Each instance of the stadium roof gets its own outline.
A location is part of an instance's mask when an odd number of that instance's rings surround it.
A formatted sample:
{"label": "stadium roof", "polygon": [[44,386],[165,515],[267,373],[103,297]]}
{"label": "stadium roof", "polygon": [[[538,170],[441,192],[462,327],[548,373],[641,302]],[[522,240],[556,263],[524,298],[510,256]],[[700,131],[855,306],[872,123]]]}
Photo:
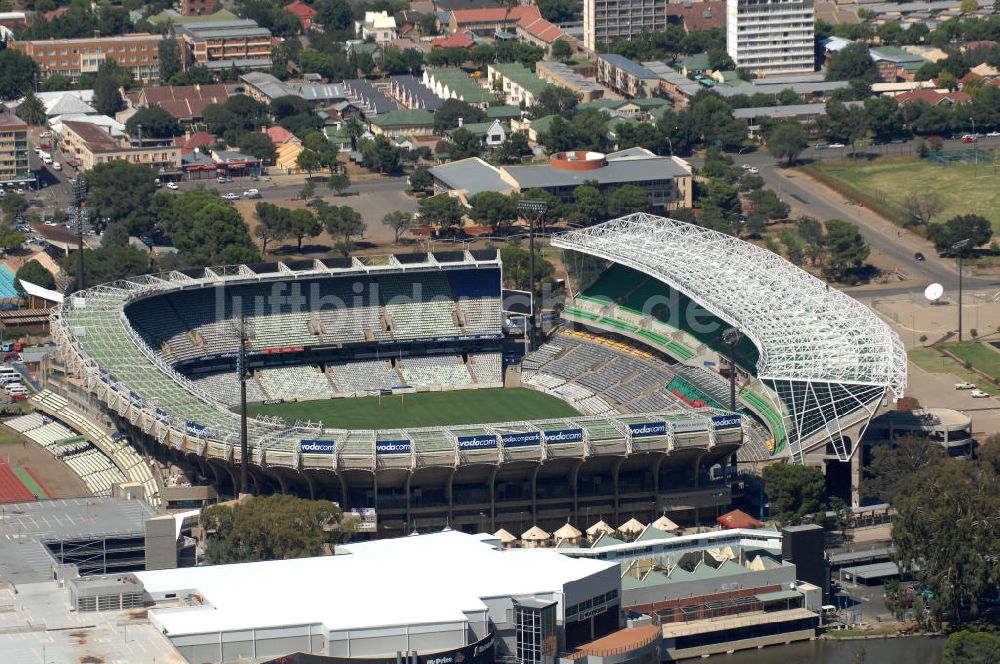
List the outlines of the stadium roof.
{"label": "stadium roof", "polygon": [[[649,274],[700,303],[703,307],[747,336],[760,351],[757,367],[758,379],[774,382],[802,435],[824,430],[842,444],[841,427],[836,422],[883,395],[886,387],[900,397],[906,385],[906,357],[902,342],[886,323],[864,305],[766,249],[709,229],[644,213],[637,213],[582,230],[571,231],[554,236],[553,245],[599,256]],[[783,394],[779,382],[790,390],[800,390],[802,382],[811,384],[807,391]],[[847,448],[837,447],[838,455],[850,457]]]}
{"label": "stadium roof", "polygon": [[218,631],[321,623],[329,630],[468,621],[467,612],[488,610],[483,598],[541,594],[564,595],[566,585],[611,569],[617,581],[617,563],[593,560],[574,560],[548,549],[498,549],[477,535],[448,531],[439,533],[337,546],[338,555],[310,558],[141,572],[136,573],[148,592],[156,594],[195,589],[212,609],[202,606],[150,610],[149,617],[172,637]]}

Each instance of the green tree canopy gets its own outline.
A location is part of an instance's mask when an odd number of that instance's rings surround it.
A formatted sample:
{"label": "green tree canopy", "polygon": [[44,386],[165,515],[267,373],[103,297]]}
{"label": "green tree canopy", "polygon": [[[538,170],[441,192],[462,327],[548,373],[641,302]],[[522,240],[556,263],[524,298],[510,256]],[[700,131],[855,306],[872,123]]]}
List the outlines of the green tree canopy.
{"label": "green tree canopy", "polygon": [[342,518],[341,510],[332,502],[320,500],[307,500],[288,495],[273,495],[265,497],[254,497],[245,502],[231,505],[213,505],[203,509],[199,521],[206,534],[206,555],[212,564],[222,564],[318,556],[327,552],[327,547],[333,544],[335,535]]}
{"label": "green tree canopy", "polygon": [[186,191],[179,195],[170,197],[168,206],[161,210],[159,223],[165,234],[178,249],[185,264],[195,268],[213,265],[228,265],[259,261],[259,255],[250,237],[248,229],[241,216],[232,206],[222,201],[212,192],[197,189]]}
{"label": "green tree canopy", "polygon": [[786,164],[790,164],[808,147],[808,136],[804,128],[798,123],[790,123],[786,122],[776,126],[767,137],[767,147],[769,154],[780,160],[784,160]]}
{"label": "green tree canopy", "polygon": [[18,269],[15,276],[18,281],[18,288],[20,289],[20,280],[26,281],[47,289],[54,289],[56,285],[54,276],[36,260],[33,259],[28,261]]}
{"label": "green tree canopy", "polygon": [[762,215],[768,220],[775,221],[788,218],[790,210],[790,206],[786,203],[774,192],[768,189],[759,189],[752,192],[749,197],[753,211],[757,212]]}
{"label": "green tree canopy", "polygon": [[33,90],[28,89],[22,102],[16,109],[16,115],[30,125],[40,126],[45,124],[47,118],[44,106]]}
{"label": "green tree canopy", "polygon": [[897,496],[906,492],[911,481],[924,469],[944,460],[946,456],[940,444],[931,440],[926,436],[908,435],[900,437],[891,444],[875,446],[872,450],[872,459],[863,476],[862,487],[863,494],[883,502],[894,502]]}
{"label": "green tree canopy", "polygon": [[106,57],[104,61],[100,64],[93,85],[94,92],[93,105],[98,112],[111,117],[125,108],[125,103],[120,93],[120,88],[126,86],[130,79],[128,72],[121,69],[113,58]]}
{"label": "green tree canopy", "polygon": [[993,664],[1000,661],[1000,635],[990,632],[961,630],[950,634],[946,642],[943,660],[944,664]]}
{"label": "green tree canopy", "polygon": [[180,135],[182,130],[177,120],[158,104],[154,104],[140,109],[127,120],[126,128],[130,135],[138,137],[138,129],[141,124],[143,138],[167,138]]}
{"label": "green tree canopy", "polygon": [[604,196],[596,186],[589,184],[579,185],[574,190],[575,214],[578,223],[588,226],[596,224],[607,219],[608,215],[607,203]]}
{"label": "green tree canopy", "polygon": [[450,233],[461,226],[465,211],[457,199],[444,194],[422,199],[419,203],[420,222],[438,227],[442,233]]}
{"label": "green tree canopy", "polygon": [[252,155],[257,158],[265,162],[272,162],[276,156],[276,149],[274,144],[268,136],[262,132],[245,132],[239,136],[237,145],[241,152]]}
{"label": "green tree canopy", "polygon": [[161,82],[168,83],[172,77],[181,72],[182,67],[180,46],[175,35],[172,31],[165,35],[158,45],[158,56]]}
{"label": "green tree canopy", "polygon": [[559,115],[567,119],[571,118],[580,100],[577,93],[565,87],[553,85],[547,85],[537,96],[535,105],[531,109],[532,116],[539,118],[554,115]]}
{"label": "green tree canopy", "polygon": [[767,499],[770,504],[770,512],[778,516],[782,523],[797,524],[804,516],[822,511],[825,507],[825,480],[821,470],[816,467],[782,463],[770,465],[764,468],[762,475]]}
{"label": "green tree canopy", "polygon": [[608,213],[613,217],[623,216],[637,212],[644,212],[649,210],[650,203],[648,193],[643,189],[634,185],[623,185],[614,190],[608,198]]}
{"label": "green tree canopy", "polygon": [[473,157],[477,157],[481,154],[483,146],[479,137],[464,127],[460,127],[452,131],[451,136],[451,145],[449,150],[452,160],[458,160]]}
{"label": "green tree canopy", "polygon": [[469,201],[472,207],[469,216],[477,223],[494,229],[501,230],[517,219],[516,201],[513,197],[496,192],[487,191],[473,195]]}
{"label": "green tree canopy", "polygon": [[874,65],[869,54],[867,44],[858,42],[851,44],[830,56],[826,62],[826,79],[830,81],[836,81],[860,79],[872,80],[874,76]]}
{"label": "green tree canopy", "polygon": [[[927,232],[928,238],[932,240],[939,253],[971,255],[975,248],[988,243],[992,237],[992,227],[989,220],[979,215],[970,214],[956,216],[943,223],[932,223],[928,225]],[[963,250],[952,250],[952,246],[966,239],[970,240]]]}
{"label": "green tree canopy", "polygon": [[414,227],[415,220],[412,214],[401,210],[395,210],[387,213],[382,219],[382,223],[391,228],[394,232],[394,244],[398,244],[401,236],[404,232]]}
{"label": "green tree canopy", "polygon": [[[530,284],[530,256],[529,251],[516,245],[509,245],[501,249],[501,259],[503,266],[503,273],[505,286],[528,291]],[[543,256],[540,246],[536,244],[535,251],[535,263],[536,295],[540,295],[546,283],[552,281],[555,271],[554,265]]]}
{"label": "green tree canopy", "polygon": [[401,150],[397,147],[384,135],[379,135],[373,140],[365,140],[360,142],[359,149],[364,159],[364,163],[366,167],[381,174],[390,174],[398,172],[400,168]]}
{"label": "green tree canopy", "polygon": [[412,191],[429,191],[433,185],[433,177],[426,166],[417,166],[408,178],[409,186]]}
{"label": "green tree canopy", "polygon": [[829,276],[839,281],[845,280],[850,274],[863,266],[869,255],[870,248],[855,224],[837,219],[830,219],[825,222],[827,256],[826,271]]}
{"label": "green tree canopy", "polygon": [[[147,273],[150,267],[150,259],[147,253],[138,249],[127,246],[103,246],[97,249],[84,249],[85,275],[85,288]],[[60,259],[60,267],[64,273],[76,275],[78,257],[74,252]]]}
{"label": "green tree canopy", "polygon": [[17,50],[10,48],[0,49],[0,99],[17,99],[26,92],[34,88],[34,82],[38,72],[38,65],[31,57]]}
{"label": "green tree canopy", "polygon": [[150,208],[151,199],[156,191],[155,182],[157,175],[151,167],[122,160],[115,160],[97,164],[85,175],[88,188],[88,205],[94,212],[93,216],[97,218],[109,218],[118,223],[124,223],[132,235],[149,230],[152,219]]}
{"label": "green tree canopy", "polygon": [[459,118],[462,118],[465,124],[479,123],[485,120],[487,114],[483,110],[457,99],[446,99],[434,113],[434,132],[442,133],[447,130],[459,127]]}

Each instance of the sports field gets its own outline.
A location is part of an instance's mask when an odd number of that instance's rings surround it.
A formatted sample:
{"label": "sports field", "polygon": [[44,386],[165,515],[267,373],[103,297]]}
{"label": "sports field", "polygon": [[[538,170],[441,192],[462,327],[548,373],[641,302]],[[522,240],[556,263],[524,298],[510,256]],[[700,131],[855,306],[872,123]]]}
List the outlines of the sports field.
{"label": "sports field", "polygon": [[909,194],[935,192],[940,198],[944,208],[935,221],[941,222],[960,214],[978,214],[991,220],[995,232],[1000,232],[1000,176],[994,166],[992,153],[983,157],[991,163],[980,163],[978,170],[974,165],[956,164],[943,167],[915,157],[881,158],[870,162],[861,160],[844,160],[816,162],[805,167],[806,172],[817,174],[820,179],[846,195],[867,205],[898,223],[902,223],[907,218],[902,204]]}
{"label": "sports field", "polygon": [[542,419],[580,415],[569,404],[555,397],[525,388],[461,390],[445,392],[430,392],[391,396],[318,400],[289,403],[252,405],[248,407],[249,415],[269,415],[282,417],[287,421],[303,420],[322,421],[326,427],[353,429],[380,429],[452,425]]}

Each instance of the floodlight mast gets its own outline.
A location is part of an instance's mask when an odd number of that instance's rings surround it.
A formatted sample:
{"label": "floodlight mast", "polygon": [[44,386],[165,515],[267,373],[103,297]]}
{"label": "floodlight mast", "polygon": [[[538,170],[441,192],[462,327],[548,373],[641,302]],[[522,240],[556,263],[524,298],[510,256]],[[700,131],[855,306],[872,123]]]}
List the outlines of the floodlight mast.
{"label": "floodlight mast", "polygon": [[734,328],[729,328],[723,332],[722,337],[723,342],[727,344],[729,352],[730,376],[730,400],[729,407],[732,412],[736,412],[736,373],[735,348],[742,336],[738,329]]}
{"label": "floodlight mast", "polygon": [[536,221],[540,223],[543,219],[548,207],[547,202],[532,200],[519,200],[517,204],[517,209],[528,222],[529,252],[529,289],[531,296],[530,300],[531,308],[529,319],[529,329],[525,331],[529,336],[529,348],[532,352],[536,347],[536,309],[535,266],[534,233]]}
{"label": "floodlight mast", "polygon": [[951,244],[951,249],[957,252],[958,262],[959,289],[958,300],[958,342],[961,343],[963,338],[963,261],[964,251],[971,241],[967,238]]}
{"label": "floodlight mast", "polygon": [[85,288],[85,279],[83,245],[83,214],[82,210],[87,194],[87,184],[85,179],[81,175],[77,180],[73,188],[73,193],[76,216],[75,220],[76,224],[78,250],[77,273],[77,290],[82,292]]}
{"label": "floodlight mast", "polygon": [[248,435],[247,412],[247,399],[246,380],[247,376],[246,363],[246,344],[247,340],[246,325],[246,316],[241,314],[239,322],[239,349],[237,361],[238,365],[237,369],[240,387],[240,441],[241,447],[240,472],[240,494],[248,493]]}

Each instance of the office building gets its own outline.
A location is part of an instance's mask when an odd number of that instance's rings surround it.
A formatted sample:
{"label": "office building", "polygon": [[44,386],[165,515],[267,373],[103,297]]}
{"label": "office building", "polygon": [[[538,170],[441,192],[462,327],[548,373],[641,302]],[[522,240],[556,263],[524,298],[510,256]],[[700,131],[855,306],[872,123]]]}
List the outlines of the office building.
{"label": "office building", "polygon": [[23,182],[31,179],[29,163],[28,125],[9,111],[0,111],[0,183],[6,183]]}
{"label": "office building", "polygon": [[186,66],[202,65],[214,71],[236,67],[243,69],[268,69],[271,65],[271,49],[277,42],[268,29],[258,26],[254,21],[246,19],[223,21],[210,21],[186,24],[177,26],[177,34],[184,42]]}
{"label": "office building", "polygon": [[107,58],[112,58],[136,80],[147,81],[159,78],[159,61],[158,48],[163,37],[157,34],[141,33],[133,33],[112,37],[15,41],[10,44],[11,48],[21,51],[36,61],[39,67],[40,75],[44,78],[57,73],[75,80],[85,73],[96,73],[100,64]]}
{"label": "office building", "polygon": [[81,170],[89,170],[99,163],[121,160],[152,166],[156,171],[167,174],[176,172],[181,163],[181,147],[176,145],[163,145],[158,142],[154,145],[147,143],[142,145],[130,140],[127,136],[121,137],[116,136],[106,128],[87,122],[73,120],[63,122],[60,140],[63,151],[67,156],[72,155]]}
{"label": "office building", "polygon": [[813,71],[815,67],[814,16],[814,0],[727,0],[727,50],[737,67],[758,75],[767,75]]}

